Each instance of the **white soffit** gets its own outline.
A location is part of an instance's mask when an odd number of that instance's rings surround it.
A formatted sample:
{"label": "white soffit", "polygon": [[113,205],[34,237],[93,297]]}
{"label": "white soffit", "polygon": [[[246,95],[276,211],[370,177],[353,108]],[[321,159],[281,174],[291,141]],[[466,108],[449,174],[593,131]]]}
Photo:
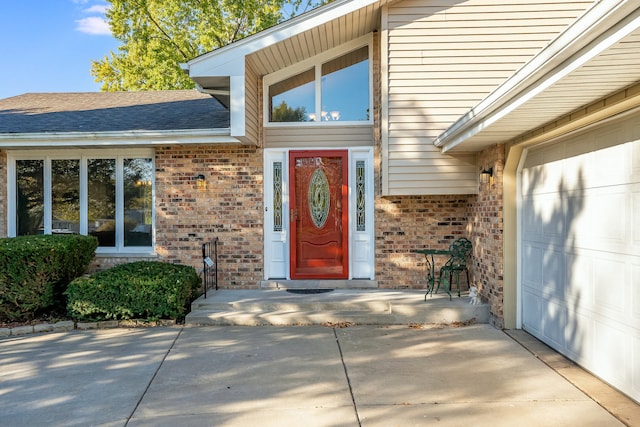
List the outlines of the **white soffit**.
{"label": "white soffit", "polygon": [[[528,76],[523,77],[520,85],[510,92],[498,94],[503,85],[438,137],[434,143],[445,151],[479,151],[494,144],[509,142],[519,136],[630,86],[640,81],[640,7],[628,13],[614,25],[601,29],[599,34],[581,34],[586,39],[591,36],[588,43],[578,50],[563,52],[558,63],[558,57],[553,58],[557,65],[547,70],[543,76],[526,81]],[[625,11],[634,2],[618,2],[618,10]]]}
{"label": "white soffit", "polygon": [[190,77],[205,88],[209,77],[238,75],[244,72],[245,57],[250,56],[253,65],[260,74],[266,74],[284,68],[323,51],[373,31],[378,25],[380,13],[376,13],[387,0],[335,0],[333,2],[286,21],[271,28],[198,57],[181,66],[189,73]]}

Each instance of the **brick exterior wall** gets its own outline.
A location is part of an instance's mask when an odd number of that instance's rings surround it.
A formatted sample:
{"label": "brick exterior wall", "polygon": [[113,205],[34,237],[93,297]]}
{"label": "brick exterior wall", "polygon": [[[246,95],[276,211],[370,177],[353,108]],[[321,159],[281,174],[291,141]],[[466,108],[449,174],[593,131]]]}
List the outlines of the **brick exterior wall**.
{"label": "brick exterior wall", "polygon": [[[156,250],[161,261],[181,263],[192,265],[200,271],[202,267],[201,244],[219,237],[219,285],[228,288],[256,287],[263,276],[263,150],[254,147],[236,146],[173,146],[158,148],[156,154]],[[197,189],[195,177],[201,173],[206,179],[206,189]]]}
{"label": "brick exterior wall", "polygon": [[503,145],[496,145],[481,152],[478,157],[478,174],[483,168],[493,167],[493,176],[488,184],[480,184],[478,195],[472,203],[470,211],[470,236],[474,249],[472,273],[472,282],[478,286],[482,299],[490,304],[491,322],[498,328],[504,328],[503,297],[503,272],[504,268],[503,257],[503,206],[502,179],[505,160],[505,151]]}
{"label": "brick exterior wall", "polygon": [[8,218],[7,203],[8,203],[7,192],[7,155],[5,150],[0,150],[0,237],[7,237]]}
{"label": "brick exterior wall", "polygon": [[413,196],[376,198],[375,216],[376,228],[376,277],[381,288],[426,288],[424,255],[415,254],[415,250],[428,248],[447,249],[452,241],[461,237],[467,237],[468,221],[468,213],[474,196],[454,196]]}

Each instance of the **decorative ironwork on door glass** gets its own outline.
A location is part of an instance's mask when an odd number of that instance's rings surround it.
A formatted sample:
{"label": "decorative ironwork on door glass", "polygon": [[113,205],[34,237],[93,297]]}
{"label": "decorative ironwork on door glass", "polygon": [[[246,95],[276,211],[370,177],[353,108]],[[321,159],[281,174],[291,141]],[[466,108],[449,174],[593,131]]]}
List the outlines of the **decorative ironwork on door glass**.
{"label": "decorative ironwork on door glass", "polygon": [[308,195],[310,215],[314,224],[317,228],[322,228],[325,224],[329,215],[330,201],[330,195],[328,179],[322,169],[316,169],[311,178],[309,185]]}
{"label": "decorative ironwork on door glass", "polygon": [[366,192],[365,185],[365,161],[359,159],[356,163],[356,231],[366,231],[366,225],[365,196]]}
{"label": "decorative ironwork on door glass", "polygon": [[277,232],[282,231],[283,227],[283,218],[282,185],[282,162],[274,162],[273,165],[273,229]]}

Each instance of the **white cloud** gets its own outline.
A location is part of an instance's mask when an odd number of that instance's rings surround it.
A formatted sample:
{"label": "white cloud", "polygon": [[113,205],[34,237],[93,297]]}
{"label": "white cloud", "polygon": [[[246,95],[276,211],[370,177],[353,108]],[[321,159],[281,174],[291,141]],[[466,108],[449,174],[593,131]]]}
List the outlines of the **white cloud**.
{"label": "white cloud", "polygon": [[76,21],[77,25],[76,30],[87,34],[98,35],[111,35],[111,31],[107,22],[103,17],[88,17]]}
{"label": "white cloud", "polygon": [[82,10],[84,14],[105,14],[109,6],[107,5],[94,5]]}

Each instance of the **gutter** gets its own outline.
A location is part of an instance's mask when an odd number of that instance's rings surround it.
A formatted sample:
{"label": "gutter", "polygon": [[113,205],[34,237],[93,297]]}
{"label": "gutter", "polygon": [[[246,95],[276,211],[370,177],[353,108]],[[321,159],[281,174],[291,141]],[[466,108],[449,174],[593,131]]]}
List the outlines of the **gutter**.
{"label": "gutter", "polygon": [[603,0],[595,5],[573,23],[555,39],[495,90],[452,125],[434,140],[434,145],[445,152],[454,148],[510,113],[566,76],[640,26],[640,10],[635,0]]}
{"label": "gutter", "polygon": [[72,147],[149,146],[175,144],[240,144],[239,139],[230,136],[230,128],[217,128],[196,130],[138,131],[78,132],[53,132],[0,134],[0,148],[47,148]]}

